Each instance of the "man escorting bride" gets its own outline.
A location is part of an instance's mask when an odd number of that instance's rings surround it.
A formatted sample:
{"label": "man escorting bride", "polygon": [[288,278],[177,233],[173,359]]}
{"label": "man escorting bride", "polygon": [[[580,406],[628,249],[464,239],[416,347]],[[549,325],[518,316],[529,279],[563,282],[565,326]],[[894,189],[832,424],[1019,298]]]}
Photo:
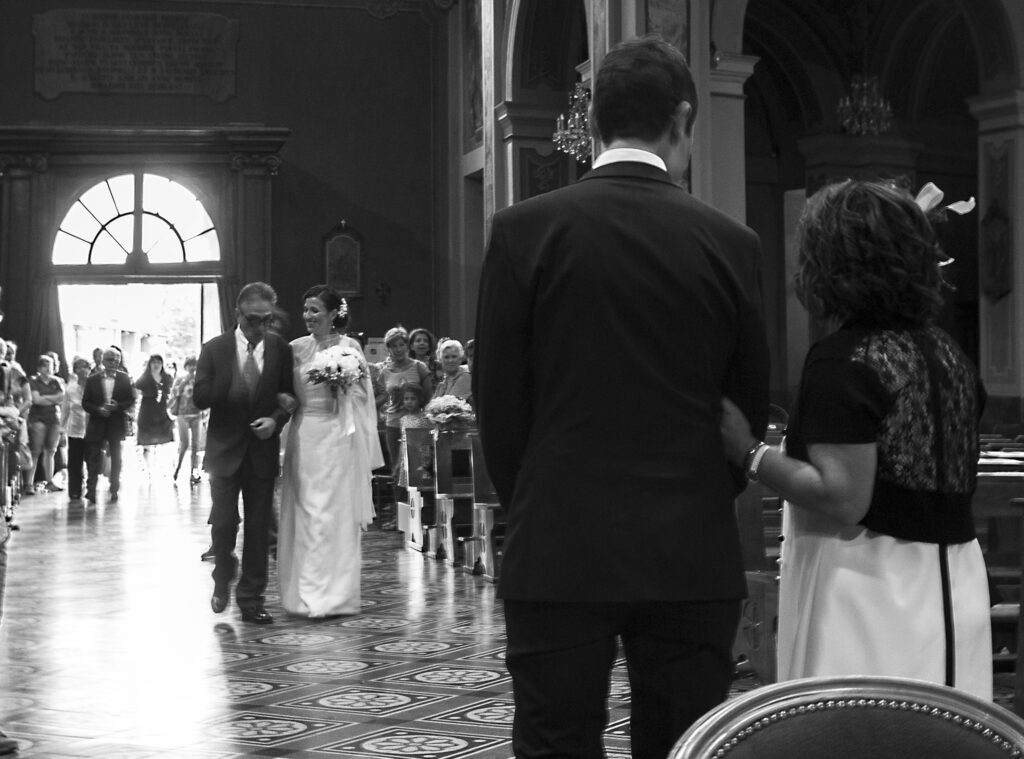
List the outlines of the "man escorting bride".
{"label": "man escorting bride", "polygon": [[360,609],[361,532],[373,521],[371,472],[384,464],[378,434],[374,399],[369,372],[359,344],[338,332],[348,324],[347,304],[334,289],[318,284],[304,294],[303,317],[309,335],[292,341],[297,408],[289,427],[285,450],[278,552],[278,567],[282,604],[289,613],[315,617],[357,613]]}

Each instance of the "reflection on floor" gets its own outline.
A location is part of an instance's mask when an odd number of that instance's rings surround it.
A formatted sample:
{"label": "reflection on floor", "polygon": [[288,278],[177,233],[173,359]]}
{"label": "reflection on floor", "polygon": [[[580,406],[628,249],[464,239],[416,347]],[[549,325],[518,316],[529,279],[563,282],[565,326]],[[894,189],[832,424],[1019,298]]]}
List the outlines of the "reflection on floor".
{"label": "reflection on floor", "polygon": [[[21,742],[21,757],[65,757],[226,759],[232,757],[415,757],[438,759],[509,757],[512,706],[509,678],[503,664],[503,620],[493,586],[476,577],[455,572],[403,547],[400,533],[374,530],[364,536],[363,614],[320,621],[290,618],[279,608],[273,577],[268,607],[278,621],[262,627],[242,623],[233,607],[220,616],[208,610],[211,565],[198,559],[208,543],[208,490],[205,482],[190,492],[185,473],[177,490],[167,477],[126,482],[120,502],[89,507],[67,504],[64,493],[29,497],[21,504],[11,551],[4,625],[0,626],[0,727]],[[628,757],[628,686],[621,662],[613,673],[606,745],[610,757]],[[757,684],[749,679],[736,682],[739,690]]]}

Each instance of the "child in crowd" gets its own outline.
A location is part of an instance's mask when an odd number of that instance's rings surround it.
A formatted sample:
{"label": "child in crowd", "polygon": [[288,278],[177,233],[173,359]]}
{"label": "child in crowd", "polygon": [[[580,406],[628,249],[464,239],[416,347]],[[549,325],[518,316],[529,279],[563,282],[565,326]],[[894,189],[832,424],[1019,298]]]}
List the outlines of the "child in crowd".
{"label": "child in crowd", "polygon": [[[403,385],[400,389],[401,406],[405,412],[400,421],[402,432],[398,469],[398,479],[397,484],[402,487],[409,487],[409,473],[407,469],[407,444],[405,430],[412,428],[430,428],[434,425],[424,416],[423,409],[426,399],[424,389],[418,385],[410,383]],[[425,466],[429,465],[431,458],[428,447],[428,451],[421,451],[420,458]]]}

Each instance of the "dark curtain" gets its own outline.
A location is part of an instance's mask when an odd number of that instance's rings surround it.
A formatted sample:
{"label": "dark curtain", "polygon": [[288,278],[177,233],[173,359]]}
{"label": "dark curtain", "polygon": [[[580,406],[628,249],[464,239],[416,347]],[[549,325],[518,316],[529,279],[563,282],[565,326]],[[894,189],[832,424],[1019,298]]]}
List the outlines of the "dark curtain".
{"label": "dark curtain", "polygon": [[64,351],[64,344],[57,285],[52,276],[46,281],[42,282],[33,290],[34,296],[30,302],[30,316],[27,339],[28,345],[24,347],[32,351],[31,355],[25,350],[19,350],[19,359],[26,370],[32,372],[28,366],[35,367],[38,356],[47,351],[55,351],[63,357]]}
{"label": "dark curtain", "polygon": [[225,276],[218,281],[218,292],[221,316],[221,322],[225,330],[230,329],[237,321],[235,314],[235,309],[236,301],[239,289],[235,277],[231,276]]}

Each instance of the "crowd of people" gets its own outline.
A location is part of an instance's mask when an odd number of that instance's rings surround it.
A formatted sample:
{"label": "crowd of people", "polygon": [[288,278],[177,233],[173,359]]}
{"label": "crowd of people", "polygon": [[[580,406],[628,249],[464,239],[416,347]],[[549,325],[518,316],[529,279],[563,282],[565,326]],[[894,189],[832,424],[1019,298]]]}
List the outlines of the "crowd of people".
{"label": "crowd of people", "polygon": [[[72,388],[57,378],[53,356],[41,356],[32,378],[20,373],[31,466],[54,491],[52,457],[67,434],[70,462],[89,461],[85,496],[93,501],[103,450],[110,459],[111,497],[116,500],[121,441],[138,394],[138,441],[146,449],[172,439],[171,414],[177,418],[180,464],[189,449],[197,467],[203,415],[208,415],[204,465],[210,479],[214,613],[223,613],[233,595],[245,622],[272,624],[265,602],[280,440],[286,427],[277,554],[283,608],[311,618],[359,612],[360,534],[374,518],[370,474],[388,461],[401,481],[403,430],[430,424],[429,400],[449,396],[472,401],[489,473],[507,519],[500,581],[514,694],[513,748],[517,757],[602,757],[610,671],[622,646],[630,679],[632,756],[663,758],[687,727],[726,697],[734,672],[732,649],[746,587],[733,499],[749,482],[763,482],[785,498],[778,640],[780,679],[827,675],[895,675],[939,682],[991,700],[992,677],[987,578],[971,512],[985,392],[975,367],[936,322],[943,301],[945,257],[935,230],[943,209],[888,182],[849,180],[825,186],[810,198],[799,224],[796,292],[809,313],[835,328],[807,356],[784,447],[764,443],[769,407],[768,349],[763,312],[759,242],[752,231],[683,191],[698,106],[696,88],[683,54],[657,37],[625,42],[606,54],[596,75],[591,117],[601,149],[591,171],[575,184],[496,212],[484,262],[475,331],[480,347],[397,325],[385,333],[386,360],[368,365],[359,342],[346,335],[348,305],[333,289],[318,284],[301,301],[307,335],[287,343],[274,329],[277,295],[266,283],[249,283],[238,293],[235,328],[208,342],[174,379],[156,355],[133,384],[110,348],[92,366],[76,358]],[[245,531],[240,570],[235,548],[240,523]],[[82,478],[67,478],[74,498]],[[637,403],[637,387],[653,402]]]}

